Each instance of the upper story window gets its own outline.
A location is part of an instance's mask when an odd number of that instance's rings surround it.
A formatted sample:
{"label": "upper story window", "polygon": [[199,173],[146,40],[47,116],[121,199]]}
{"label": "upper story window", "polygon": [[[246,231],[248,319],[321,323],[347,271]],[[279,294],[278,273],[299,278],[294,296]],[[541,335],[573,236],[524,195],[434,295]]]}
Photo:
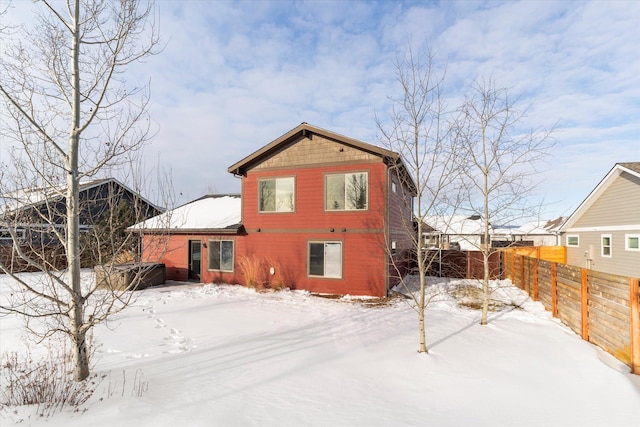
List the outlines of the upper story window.
{"label": "upper story window", "polygon": [[567,235],[566,238],[566,246],[575,247],[579,247],[579,236],[577,235]]}
{"label": "upper story window", "polygon": [[604,234],[602,235],[601,236],[601,255],[604,257],[608,257],[609,259],[612,255],[612,236],[609,234]]}
{"label": "upper story window", "polygon": [[294,177],[283,177],[285,178],[261,179],[258,182],[259,188],[258,192],[259,204],[259,212],[293,212],[295,209],[295,181]]}
{"label": "upper story window", "polygon": [[640,234],[626,234],[625,237],[625,249],[631,251],[640,251]]}
{"label": "upper story window", "polygon": [[332,211],[357,210],[366,210],[368,207],[368,172],[359,172],[358,173],[330,174],[325,176],[325,209]]}

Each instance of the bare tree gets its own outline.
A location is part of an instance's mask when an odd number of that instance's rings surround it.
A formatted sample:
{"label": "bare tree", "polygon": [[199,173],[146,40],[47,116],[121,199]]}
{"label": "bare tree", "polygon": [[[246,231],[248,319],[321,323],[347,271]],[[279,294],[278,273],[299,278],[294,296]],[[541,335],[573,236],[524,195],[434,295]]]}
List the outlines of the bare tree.
{"label": "bare tree", "polygon": [[[43,337],[61,332],[69,336],[75,366],[73,379],[80,381],[89,376],[89,358],[86,337],[91,328],[125,306],[127,302],[123,292],[98,292],[96,287],[83,284],[81,278],[81,215],[92,203],[79,199],[82,181],[94,179],[109,171],[122,171],[133,162],[140,149],[152,134],[148,113],[148,84],[128,85],[122,75],[129,65],[153,54],[158,46],[159,39],[152,22],[153,4],[135,0],[69,0],[63,4],[42,0],[39,4],[37,25],[4,39],[0,61],[0,97],[4,102],[1,125],[3,138],[13,143],[11,162],[15,167],[3,177],[1,192],[5,203],[1,226],[11,238],[13,254],[31,269],[46,273],[42,283],[34,283],[21,276],[13,275],[23,289],[9,302],[3,301],[2,309],[22,314],[33,323],[38,319],[39,326],[32,328]],[[100,248],[105,239],[113,239],[118,206],[94,219],[105,224],[102,233],[96,228],[85,236]],[[45,251],[53,241],[61,242],[65,264],[64,273],[57,272],[54,255]],[[112,255],[105,262],[110,261],[130,243],[123,235],[118,234],[120,241],[111,241]],[[11,265],[0,264],[3,273],[12,274]],[[132,214],[137,216],[138,201],[131,201]]]}
{"label": "bare tree", "polygon": [[490,293],[489,282],[491,275],[489,259],[492,252],[491,225],[508,225],[525,218],[537,216],[539,212],[538,205],[531,200],[537,184],[538,165],[548,155],[553,143],[551,136],[552,130],[522,130],[522,123],[526,110],[517,110],[516,105],[517,101],[511,98],[507,89],[496,88],[494,80],[476,82],[471,95],[465,99],[455,120],[454,135],[460,154],[457,159],[462,174],[466,208],[470,213],[479,215],[482,221],[483,237],[477,248],[482,252],[484,268],[482,284],[482,311],[481,324],[485,325],[487,321]]}
{"label": "bare tree", "polygon": [[[400,188],[414,188],[416,192],[407,191],[400,193],[400,202],[413,213],[413,218],[404,219],[404,232],[411,237],[409,258],[411,266],[416,269],[419,279],[419,293],[409,292],[418,315],[419,333],[419,352],[427,352],[425,324],[425,310],[429,302],[426,293],[426,275],[429,268],[437,260],[434,252],[427,251],[424,244],[424,236],[427,231],[426,219],[430,215],[435,215],[453,199],[448,191],[455,182],[455,147],[449,143],[442,89],[445,71],[437,72],[434,55],[428,47],[416,54],[410,46],[404,55],[396,59],[395,65],[397,82],[401,85],[399,97],[390,97],[393,107],[387,121],[377,118],[377,124],[381,143],[402,156],[410,176],[411,183],[403,182]],[[402,266],[396,264],[397,273],[401,275]],[[391,253],[397,249],[388,244]],[[403,179],[403,174],[397,173],[398,179]]]}

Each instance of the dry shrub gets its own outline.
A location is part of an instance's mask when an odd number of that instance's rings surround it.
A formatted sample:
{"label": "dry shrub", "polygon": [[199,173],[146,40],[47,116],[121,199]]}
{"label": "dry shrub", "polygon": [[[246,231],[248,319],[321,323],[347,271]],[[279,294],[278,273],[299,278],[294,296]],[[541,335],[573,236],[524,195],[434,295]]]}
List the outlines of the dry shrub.
{"label": "dry shrub", "polygon": [[[283,273],[283,269],[280,263],[269,257],[262,259],[255,257],[243,256],[238,259],[239,267],[245,277],[247,286],[260,291],[267,289],[277,290],[281,290],[287,287],[286,280]],[[271,275],[271,268],[275,270]]]}
{"label": "dry shrub", "polygon": [[246,256],[240,256],[238,262],[239,266],[241,270],[245,277],[246,282],[246,286],[259,290],[264,289],[264,283],[261,276],[263,275],[262,266],[262,262],[258,258]]}
{"label": "dry shrub", "polygon": [[20,356],[17,352],[4,353],[0,360],[0,407],[13,407],[29,405],[35,405],[37,416],[46,418],[68,407],[80,412],[80,407],[91,397],[97,386],[104,380],[104,375],[93,374],[83,381],[79,382],[73,381],[70,374],[73,370],[73,362],[69,353],[49,347],[47,355],[41,359],[37,360],[32,357],[30,350]]}

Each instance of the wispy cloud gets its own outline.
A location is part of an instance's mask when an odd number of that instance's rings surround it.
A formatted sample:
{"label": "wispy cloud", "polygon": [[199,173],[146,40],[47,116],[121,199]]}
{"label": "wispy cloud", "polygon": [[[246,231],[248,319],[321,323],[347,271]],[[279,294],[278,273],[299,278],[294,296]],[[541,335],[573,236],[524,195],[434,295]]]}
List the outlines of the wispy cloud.
{"label": "wispy cloud", "polygon": [[147,150],[149,158],[173,169],[175,189],[187,199],[198,197],[208,191],[239,192],[239,181],[226,172],[227,167],[304,121],[356,138],[376,143],[375,114],[389,107],[388,96],[398,95],[393,68],[394,55],[411,41],[416,45],[427,40],[435,51],[440,65],[447,68],[446,95],[454,106],[477,78],[493,77],[499,86],[510,88],[524,106],[531,105],[524,125],[537,129],[559,124],[554,148],[540,190],[552,204],[547,216],[570,213],[617,161],[640,161],[640,1],[584,2],[548,1],[468,2],[246,1],[161,1],[157,3],[165,51],[132,69],[134,79],[152,78],[152,114],[161,129]]}

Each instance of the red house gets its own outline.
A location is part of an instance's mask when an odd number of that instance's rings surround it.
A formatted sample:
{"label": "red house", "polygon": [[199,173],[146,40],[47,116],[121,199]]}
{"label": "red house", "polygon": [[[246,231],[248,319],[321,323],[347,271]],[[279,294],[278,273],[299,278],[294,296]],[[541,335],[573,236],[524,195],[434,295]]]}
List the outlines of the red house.
{"label": "red house", "polygon": [[[168,279],[234,283],[256,286],[267,285],[307,290],[318,293],[385,296],[403,273],[402,264],[413,245],[412,206],[415,186],[398,154],[394,152],[303,123],[227,169],[242,180],[242,196],[210,196],[185,205],[176,216],[183,224],[172,224],[162,253],[151,251],[152,241],[165,226],[137,224],[142,231],[144,244],[143,260],[165,262]],[[188,218],[204,208],[202,224],[194,225]],[[212,221],[206,223],[207,212]],[[232,198],[237,204],[228,203]],[[204,207],[205,199],[210,206]]]}

